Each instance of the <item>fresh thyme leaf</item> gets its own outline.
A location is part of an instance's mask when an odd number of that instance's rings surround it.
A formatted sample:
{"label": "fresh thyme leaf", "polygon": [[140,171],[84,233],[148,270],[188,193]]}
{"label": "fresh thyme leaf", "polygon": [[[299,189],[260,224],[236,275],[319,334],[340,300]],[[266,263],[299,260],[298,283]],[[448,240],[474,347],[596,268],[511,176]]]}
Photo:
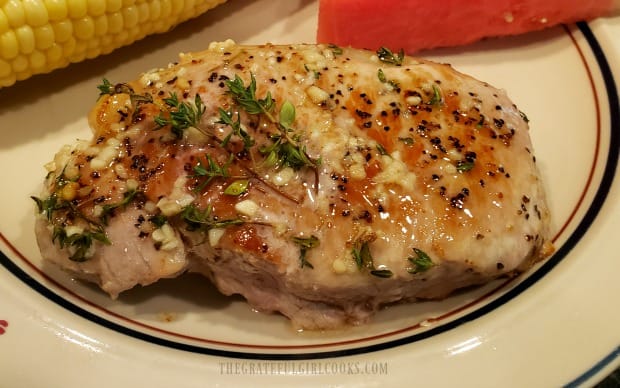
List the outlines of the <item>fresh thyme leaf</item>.
{"label": "fresh thyme leaf", "polygon": [[387,79],[382,69],[380,68],[379,68],[377,73],[379,81],[382,83],[386,83],[387,81]]}
{"label": "fresh thyme leaf", "polygon": [[100,92],[99,96],[101,96],[109,94],[109,95],[114,94],[114,85],[109,82],[110,81],[105,78],[102,79],[102,84],[98,85],[97,88]]}
{"label": "fresh thyme leaf", "polygon": [[400,90],[399,89],[399,83],[393,80],[388,80],[385,74],[381,68],[379,68],[377,74],[378,78],[381,83],[386,83],[392,87],[394,89]]}
{"label": "fresh thyme leaf", "polygon": [[289,130],[295,120],[296,113],[294,105],[290,101],[286,100],[282,105],[280,109],[279,116],[279,124],[285,129]]}
{"label": "fresh thyme leaf", "polygon": [[258,150],[262,155],[266,155],[264,162],[265,167],[290,167],[297,171],[303,167],[317,168],[320,164],[320,159],[314,160],[308,157],[304,146],[299,146],[287,141],[280,135],[272,135],[273,144],[269,146],[263,146]]}
{"label": "fresh thyme leaf", "polygon": [[226,80],[225,83],[229,92],[233,97],[234,101],[249,114],[263,114],[270,115],[275,105],[275,103],[269,91],[264,98],[259,100],[256,96],[256,79],[252,73],[250,84],[246,87],[242,79],[236,74],[234,80]]}
{"label": "fresh thyme leaf", "polygon": [[182,209],[180,215],[181,219],[185,221],[187,225],[186,229],[189,231],[194,231],[198,230],[204,232],[206,232],[211,229],[218,228],[223,228],[234,225],[239,225],[244,223],[244,221],[240,219],[234,219],[220,220],[215,218],[212,214],[212,207],[208,206],[205,210],[202,211],[193,204],[190,204]]}
{"label": "fresh thyme leaf", "polygon": [[414,138],[412,137],[400,137],[397,139],[403,143],[408,146],[412,146],[415,142]]}
{"label": "fresh thyme leaf", "polygon": [[354,245],[351,251],[352,256],[359,270],[368,270],[371,275],[383,278],[388,278],[393,276],[392,270],[386,269],[376,269],[374,265],[374,261],[370,251],[369,242],[367,241],[358,240]]}
{"label": "fresh thyme leaf", "polygon": [[376,51],[376,53],[380,61],[397,66],[401,66],[403,62],[404,58],[404,51],[405,50],[401,49],[398,54],[394,54],[391,50],[385,47],[382,47]]}
{"label": "fresh thyme leaf", "polygon": [[197,192],[200,191],[210,183],[214,178],[218,177],[225,178],[229,177],[228,169],[233,160],[233,155],[230,153],[228,160],[224,164],[220,165],[208,154],[206,154],[206,161],[199,160],[197,164],[193,167],[194,175],[189,176],[196,178],[205,178],[193,190]]}
{"label": "fresh thyme leaf", "polygon": [[310,262],[306,260],[306,255],[308,250],[313,248],[319,246],[319,242],[318,238],[313,235],[307,238],[297,237],[292,237],[292,241],[300,247],[300,264],[302,268],[306,266],[312,269],[314,268]]}
{"label": "fresh thyme leaf", "polygon": [[103,205],[101,213],[99,217],[103,225],[107,225],[110,217],[113,213],[115,209],[119,208],[123,208],[127,206],[131,202],[135,199],[135,198],[140,192],[136,190],[129,190],[123,194],[123,198],[120,202],[116,203],[108,204]]}
{"label": "fresh thyme leaf", "polygon": [[340,47],[334,44],[328,44],[328,48],[330,48],[335,56],[342,55],[343,53],[343,49]]}
{"label": "fresh thyme leaf", "polygon": [[158,228],[160,228],[165,224],[169,221],[168,220],[167,217],[162,214],[158,214],[153,216],[148,219],[152,224]]}
{"label": "fresh thyme leaf", "polygon": [[86,230],[80,233],[76,233],[69,235],[67,234],[66,229],[60,226],[54,226],[52,234],[52,242],[58,241],[61,249],[68,248],[72,252],[69,259],[73,261],[82,262],[88,259],[87,254],[94,240],[99,241],[109,246],[110,242],[102,228],[98,228],[94,230]]}
{"label": "fresh thyme leaf", "polygon": [[166,106],[166,110],[162,110],[158,116],[154,120],[155,122],[160,128],[169,125],[177,138],[182,138],[184,130],[191,127],[197,128],[206,109],[199,94],[196,94],[193,105],[186,102],[180,102],[176,94],[172,93],[170,97],[163,99]]}
{"label": "fresh thyme leaf", "polygon": [[440,91],[439,87],[435,84],[433,84],[432,87],[433,91],[433,95],[431,99],[428,104],[431,105],[437,105],[441,104],[442,100],[441,92]]}
{"label": "fresh thyme leaf", "polygon": [[408,257],[408,259],[415,267],[408,269],[408,273],[415,274],[426,271],[435,265],[428,254],[421,250],[417,248],[412,248],[416,256],[414,257]]}
{"label": "fresh thyme leaf", "polygon": [[369,243],[365,241],[366,242],[357,242],[353,248],[351,252],[354,259],[359,270],[366,268],[373,271],[374,267],[373,260],[369,247]]}
{"label": "fresh thyme leaf", "polygon": [[384,147],[384,146],[379,143],[377,143],[376,148],[380,155],[384,155],[389,156],[389,154],[385,148]]}
{"label": "fresh thyme leaf", "polygon": [[473,162],[465,160],[458,160],[456,164],[456,168],[458,172],[466,172],[472,170],[475,164]]}
{"label": "fresh thyme leaf", "polygon": [[234,196],[238,196],[242,194],[247,191],[249,180],[245,179],[241,179],[243,180],[237,180],[232,183],[224,189],[224,194],[227,195]]}
{"label": "fresh thyme leaf", "polygon": [[242,141],[244,145],[244,149],[249,149],[255,143],[253,138],[241,127],[240,115],[241,114],[237,113],[236,120],[233,120],[233,111],[227,111],[221,108],[217,108],[221,119],[217,123],[229,125],[231,127],[232,131],[222,140],[221,145],[222,147],[226,147],[230,140],[233,135],[239,137]]}
{"label": "fresh thyme leaf", "polygon": [[374,269],[376,270],[371,270],[370,273],[375,276],[382,278],[388,278],[393,276],[393,272],[392,271],[387,269],[378,270]]}
{"label": "fresh thyme leaf", "polygon": [[53,221],[52,220],[53,213],[58,210],[65,209],[70,209],[71,207],[70,203],[65,201],[59,200],[56,193],[52,193],[51,195],[44,199],[33,196],[30,197],[35,201],[37,207],[40,214],[45,214],[48,221],[49,222]]}

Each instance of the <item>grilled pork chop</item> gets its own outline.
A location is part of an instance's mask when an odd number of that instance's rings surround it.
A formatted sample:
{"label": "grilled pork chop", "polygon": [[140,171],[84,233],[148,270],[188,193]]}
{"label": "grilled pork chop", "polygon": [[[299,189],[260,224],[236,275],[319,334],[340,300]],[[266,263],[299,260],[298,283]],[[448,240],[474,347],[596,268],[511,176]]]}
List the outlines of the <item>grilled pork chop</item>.
{"label": "grilled pork chop", "polygon": [[182,54],[178,63],[145,73],[135,82],[113,84],[106,80],[99,86],[101,95],[89,118],[94,138],[63,148],[49,165],[44,194],[35,198],[39,211],[36,232],[43,257],[81,278],[96,282],[113,297],[126,290],[194,270],[207,276],[224,295],[242,294],[256,310],[284,313],[296,327],[318,329],[366,322],[381,306],[395,302],[442,298],[459,289],[523,271],[550,252],[547,231],[549,215],[528,132],[527,117],[498,89],[455,71],[449,66],[408,57],[383,48],[374,53],[329,45],[243,46],[230,41],[212,44],[205,52]]}

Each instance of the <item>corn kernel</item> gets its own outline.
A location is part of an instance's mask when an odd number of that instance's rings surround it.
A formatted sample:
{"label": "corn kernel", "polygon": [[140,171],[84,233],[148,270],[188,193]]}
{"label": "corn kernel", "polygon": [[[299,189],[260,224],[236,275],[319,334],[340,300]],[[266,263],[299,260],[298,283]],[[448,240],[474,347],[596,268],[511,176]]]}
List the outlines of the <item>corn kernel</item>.
{"label": "corn kernel", "polygon": [[0,87],[5,87],[10,86],[16,82],[17,80],[16,76],[13,72],[12,74],[6,77],[4,77],[0,78]]}
{"label": "corn kernel", "polygon": [[145,2],[137,5],[138,19],[138,23],[142,25],[144,23],[149,20],[149,15],[150,11],[149,4]]}
{"label": "corn kernel", "polygon": [[40,51],[34,51],[34,52],[30,54],[29,59],[30,67],[34,70],[38,71],[44,68],[46,64],[46,56]]}
{"label": "corn kernel", "polygon": [[130,7],[124,8],[122,11],[123,19],[125,28],[132,28],[137,25],[138,21],[138,13],[136,8],[132,6]]}
{"label": "corn kernel", "polygon": [[50,48],[46,50],[46,55],[48,63],[55,63],[59,62],[62,57],[63,52],[61,46],[55,43],[50,47]]}
{"label": "corn kernel", "polygon": [[67,5],[65,0],[43,0],[48,13],[49,21],[60,21],[66,19],[68,15],[68,10]]}
{"label": "corn kernel", "polygon": [[0,8],[0,34],[1,34],[9,30],[10,26],[9,27],[9,22],[6,15],[5,15],[4,11]]}
{"label": "corn kernel", "polygon": [[66,19],[52,24],[52,28],[54,32],[55,40],[58,43],[62,43],[66,42],[71,38],[73,34],[73,24],[70,20]]}
{"label": "corn kernel", "polygon": [[167,18],[171,15],[172,11],[172,7],[171,2],[170,0],[161,0],[161,11],[160,18]]}
{"label": "corn kernel", "polygon": [[7,61],[0,59],[0,78],[2,78],[6,77],[10,75],[12,69],[10,64]]}
{"label": "corn kernel", "polygon": [[106,15],[102,15],[97,17],[93,19],[94,29],[94,35],[97,36],[102,36],[106,34],[107,34],[109,28],[108,27],[108,18]]}
{"label": "corn kernel", "polygon": [[108,13],[111,13],[119,11],[122,7],[122,0],[107,0],[106,4],[106,8]]}
{"label": "corn kernel", "polygon": [[123,29],[123,18],[121,13],[120,12],[117,12],[110,14],[108,18],[108,23],[109,33],[112,34],[116,34],[120,33]]}
{"label": "corn kernel", "polygon": [[81,18],[87,15],[87,4],[86,0],[66,0],[68,8],[68,16],[71,18]]}
{"label": "corn kernel", "polygon": [[149,3],[149,14],[150,20],[156,20],[160,18],[161,14],[161,2],[157,1],[154,1]]}
{"label": "corn kernel", "polygon": [[93,19],[88,16],[86,16],[79,19],[75,20],[73,24],[74,26],[74,32],[76,36],[79,40],[87,40],[93,37],[95,30]]}
{"label": "corn kernel", "polygon": [[16,57],[19,52],[17,37],[14,30],[9,30],[0,36],[0,56],[5,59],[11,59]]}
{"label": "corn kernel", "polygon": [[17,73],[26,71],[28,67],[28,60],[25,56],[21,55],[18,55],[12,62],[12,66],[14,71]]}
{"label": "corn kernel", "polygon": [[34,32],[30,26],[26,25],[20,27],[15,30],[19,48],[21,52],[25,54],[29,54],[33,52],[35,48]]}
{"label": "corn kernel", "polygon": [[49,24],[45,24],[45,25],[37,27],[33,29],[35,44],[36,49],[43,50],[50,48],[54,43],[54,32],[52,26]]}
{"label": "corn kernel", "polygon": [[104,15],[106,12],[106,4],[104,1],[98,0],[100,1],[88,1],[87,6],[87,14],[92,17],[96,17]]}
{"label": "corn kernel", "polygon": [[38,27],[44,25],[49,22],[47,9],[41,0],[23,0],[23,5],[25,13],[26,23],[32,27]]}
{"label": "corn kernel", "polygon": [[10,0],[4,4],[2,8],[8,20],[11,27],[16,28],[21,26],[25,24],[25,12],[22,5],[22,2],[18,0]]}
{"label": "corn kernel", "polygon": [[70,37],[68,41],[62,44],[63,54],[64,57],[67,58],[71,55],[72,55],[75,50],[76,42],[75,38],[71,37]]}

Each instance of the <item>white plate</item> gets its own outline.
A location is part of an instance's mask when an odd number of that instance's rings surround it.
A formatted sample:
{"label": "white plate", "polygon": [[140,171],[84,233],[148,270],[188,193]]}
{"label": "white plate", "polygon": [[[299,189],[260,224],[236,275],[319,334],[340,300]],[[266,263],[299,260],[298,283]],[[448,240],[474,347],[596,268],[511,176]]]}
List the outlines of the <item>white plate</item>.
{"label": "white plate", "polygon": [[375,386],[391,382],[438,386],[547,386],[592,384],[618,365],[620,349],[620,310],[615,299],[620,292],[620,258],[616,240],[620,226],[620,191],[616,167],[620,133],[620,116],[614,76],[620,80],[620,17],[503,39],[489,40],[463,49],[426,52],[425,57],[442,61],[504,89],[529,117],[536,152],[549,194],[558,251],[552,258],[513,282],[500,281],[438,302],[393,307],[382,311],[371,324],[337,332],[299,333],[292,330],[284,318],[252,312],[240,298],[223,298],[201,278],[190,276],[131,291],[113,302],[93,287],[74,280],[42,262],[33,235],[34,205],[28,196],[37,194],[45,173],[43,166],[63,144],[89,136],[85,116],[97,97],[96,86],[103,77],[117,81],[133,79],[142,71],[174,61],[178,52],[203,49],[210,41],[231,38],[244,43],[314,42],[317,3],[303,0],[282,2],[277,1],[231,2],[167,34],[152,37],[108,55],[0,90],[0,183],[0,251],[0,385],[38,387],[148,386],[153,387],[257,384],[262,385],[321,384]]}

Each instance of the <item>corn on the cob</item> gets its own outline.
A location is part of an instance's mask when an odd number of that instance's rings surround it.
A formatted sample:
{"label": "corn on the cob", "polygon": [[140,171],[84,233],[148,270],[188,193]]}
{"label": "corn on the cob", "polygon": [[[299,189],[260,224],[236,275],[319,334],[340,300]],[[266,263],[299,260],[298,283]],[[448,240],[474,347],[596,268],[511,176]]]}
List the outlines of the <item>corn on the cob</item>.
{"label": "corn on the cob", "polygon": [[0,88],[12,85],[17,81],[27,78],[35,74],[45,73],[88,58],[93,58],[134,42],[150,34],[165,32],[179,23],[201,14],[227,0],[0,0]]}

